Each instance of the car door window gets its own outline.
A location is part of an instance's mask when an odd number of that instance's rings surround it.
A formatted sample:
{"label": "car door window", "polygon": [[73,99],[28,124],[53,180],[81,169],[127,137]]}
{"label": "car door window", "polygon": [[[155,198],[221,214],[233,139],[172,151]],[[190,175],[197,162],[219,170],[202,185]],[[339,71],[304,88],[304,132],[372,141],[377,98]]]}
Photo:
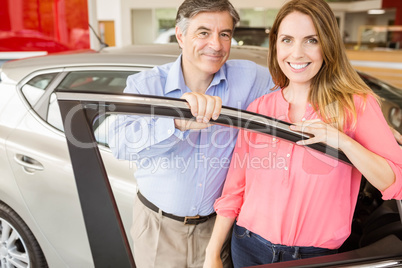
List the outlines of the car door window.
{"label": "car door window", "polygon": [[22,86],[21,90],[25,98],[32,108],[44,93],[47,87],[56,76],[59,73],[47,73],[45,74],[39,75],[35,77],[30,80],[24,85]]}
{"label": "car door window", "polygon": [[95,138],[99,144],[106,146],[108,146],[108,131],[111,124],[114,120],[116,116],[117,115],[112,114],[108,114],[108,115],[99,118],[95,123],[94,132]]}
{"label": "car door window", "polygon": [[[134,73],[130,71],[125,72],[121,71],[80,71],[78,72],[72,72],[67,75],[56,89],[58,91],[71,90],[81,92],[99,92],[122,93],[125,87],[127,77]],[[52,93],[49,100],[47,119],[46,119],[48,123],[59,130],[63,131],[63,127],[62,120],[57,100],[55,93]],[[107,138],[108,126],[112,120],[105,117],[109,116],[111,115],[106,115],[106,116],[98,119],[94,125],[95,136],[98,143],[107,146]]]}
{"label": "car door window", "polygon": [[99,92],[122,93],[124,89],[126,84],[126,80],[128,75],[133,74],[133,72],[103,71],[81,71],[77,72],[72,72],[67,75],[63,80],[57,89],[57,90],[61,91],[65,90],[84,91]]}

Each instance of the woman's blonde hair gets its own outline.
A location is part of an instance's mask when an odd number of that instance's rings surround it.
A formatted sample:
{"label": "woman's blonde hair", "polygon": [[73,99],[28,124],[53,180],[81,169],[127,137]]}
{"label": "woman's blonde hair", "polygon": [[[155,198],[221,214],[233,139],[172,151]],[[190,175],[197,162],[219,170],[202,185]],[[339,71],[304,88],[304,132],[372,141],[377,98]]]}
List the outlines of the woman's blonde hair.
{"label": "woman's blonde hair", "polygon": [[316,76],[312,79],[311,88],[309,95],[309,101],[320,116],[324,122],[331,123],[341,131],[355,127],[357,115],[356,108],[354,104],[353,95],[357,94],[365,98],[368,94],[375,95],[372,91],[363,81],[352,67],[347,57],[336,19],[329,5],[323,0],[291,0],[282,7],[277,15],[269,35],[269,42],[268,65],[277,88],[283,88],[289,85],[289,80],[282,71],[279,65],[276,57],[277,53],[277,39],[279,27],[283,19],[292,12],[298,12],[308,15],[312,20],[316,30],[323,58],[323,64]]}

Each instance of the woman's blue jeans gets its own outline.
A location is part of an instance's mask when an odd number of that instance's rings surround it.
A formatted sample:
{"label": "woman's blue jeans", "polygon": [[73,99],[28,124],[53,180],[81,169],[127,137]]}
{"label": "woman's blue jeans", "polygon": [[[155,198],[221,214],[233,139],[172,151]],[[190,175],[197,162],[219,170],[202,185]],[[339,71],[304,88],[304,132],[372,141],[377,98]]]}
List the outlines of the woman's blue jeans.
{"label": "woman's blue jeans", "polygon": [[333,250],[324,248],[310,247],[299,247],[293,246],[293,247],[281,245],[273,244],[260,236],[251,232],[245,228],[239,226],[235,222],[232,235],[231,249],[233,262],[235,268],[274,263],[279,262],[302,259],[327,255],[338,253],[337,250]]}

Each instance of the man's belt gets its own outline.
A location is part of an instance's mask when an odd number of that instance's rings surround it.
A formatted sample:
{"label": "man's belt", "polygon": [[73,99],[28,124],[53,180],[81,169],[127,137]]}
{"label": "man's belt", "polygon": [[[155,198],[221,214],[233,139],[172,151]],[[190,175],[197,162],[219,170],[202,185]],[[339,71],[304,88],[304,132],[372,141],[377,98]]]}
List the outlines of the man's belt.
{"label": "man's belt", "polygon": [[[184,223],[184,224],[191,225],[196,225],[207,221],[207,220],[216,216],[216,211],[211,214],[206,216],[202,216],[196,215],[198,216],[192,216],[182,217],[178,216],[162,211],[162,215],[167,217]],[[155,205],[149,201],[138,191],[137,194],[140,201],[147,207],[153,211],[159,213],[160,209]]]}

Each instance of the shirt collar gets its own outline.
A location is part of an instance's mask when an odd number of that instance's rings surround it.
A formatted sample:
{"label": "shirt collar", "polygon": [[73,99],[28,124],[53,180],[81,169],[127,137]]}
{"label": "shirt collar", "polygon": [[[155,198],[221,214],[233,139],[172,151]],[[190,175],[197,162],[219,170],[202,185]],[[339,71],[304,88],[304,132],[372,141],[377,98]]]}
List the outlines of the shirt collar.
{"label": "shirt collar", "polygon": [[[227,66],[226,68],[226,63],[217,71],[219,72],[215,73],[214,77],[210,85],[207,90],[211,87],[220,84],[221,82],[225,82],[227,81],[226,74]],[[227,89],[228,87],[226,86],[223,88]]]}
{"label": "shirt collar", "polygon": [[[169,71],[166,82],[164,90],[165,95],[166,94],[176,90],[181,90],[183,93],[188,91],[187,87],[185,84],[181,63],[182,55],[180,55],[172,65]],[[227,68],[225,63],[214,76],[214,77],[210,85],[207,90],[212,87],[217,85],[227,80],[226,76],[226,72]],[[227,86],[223,87],[227,90],[228,88]]]}
{"label": "shirt collar", "polygon": [[181,65],[181,61],[182,55],[180,55],[172,65],[168,73],[168,74],[164,90],[165,94],[169,93],[176,90],[181,90],[182,92],[186,92],[187,90],[184,79]]}

